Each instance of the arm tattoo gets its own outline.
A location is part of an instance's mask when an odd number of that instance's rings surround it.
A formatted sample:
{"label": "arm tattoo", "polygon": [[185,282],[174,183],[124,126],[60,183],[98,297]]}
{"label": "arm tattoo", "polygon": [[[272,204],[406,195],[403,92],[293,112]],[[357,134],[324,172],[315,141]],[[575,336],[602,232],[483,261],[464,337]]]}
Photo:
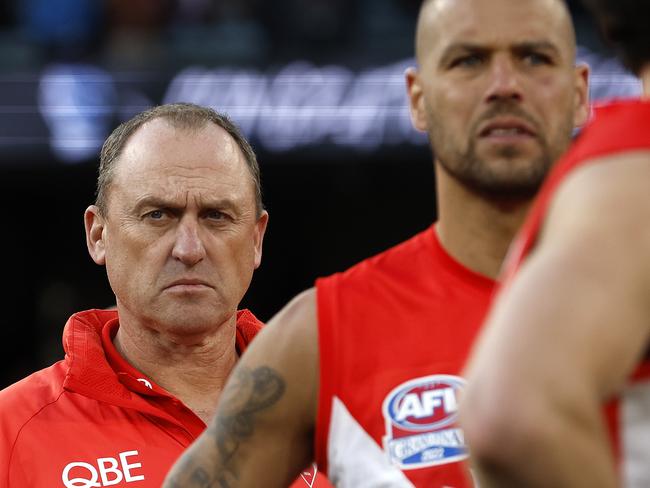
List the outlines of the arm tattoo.
{"label": "arm tattoo", "polygon": [[216,486],[207,471],[201,465],[201,461],[196,458],[194,451],[190,450],[183,454],[163,485],[163,488],[212,488]]}
{"label": "arm tattoo", "polygon": [[224,391],[223,408],[209,429],[209,433],[213,435],[224,464],[227,465],[237,451],[240,441],[251,436],[254,431],[254,415],[276,403],[285,392],[285,384],[284,379],[269,367],[261,367],[251,371],[245,368],[240,368],[232,379],[231,386]]}
{"label": "arm tattoo", "polygon": [[[213,459],[220,468],[213,479],[208,472],[215,470],[202,463],[192,450],[185,454],[181,459],[179,478],[175,473],[168,481],[167,488],[173,488],[182,486],[196,488],[235,488],[238,484],[238,471],[235,457],[241,442],[253,435],[255,428],[255,415],[273,405],[282,397],[286,388],[284,379],[274,370],[265,366],[252,370],[242,366],[236,369],[222,395],[217,415],[205,433],[214,439],[218,459]],[[179,483],[180,476],[189,481],[186,485]]]}

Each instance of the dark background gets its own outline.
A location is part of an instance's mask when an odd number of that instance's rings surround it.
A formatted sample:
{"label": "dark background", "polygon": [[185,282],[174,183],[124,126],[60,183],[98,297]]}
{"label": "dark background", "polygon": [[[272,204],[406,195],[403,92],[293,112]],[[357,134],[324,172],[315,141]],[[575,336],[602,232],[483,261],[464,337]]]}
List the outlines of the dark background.
{"label": "dark background", "polygon": [[[0,336],[0,388],[62,357],[61,331],[68,316],[78,310],[111,306],[115,302],[102,269],[93,263],[86,251],[82,214],[94,197],[97,158],[92,152],[70,160],[52,148],[50,130],[38,108],[41,74],[55,64],[96,66],[147,96],[140,103],[130,102],[131,113],[161,102],[170,79],[186,66],[252,68],[271,75],[295,60],[306,60],[316,66],[337,65],[356,73],[412,57],[412,37],[420,1],[410,0],[213,0],[5,0],[0,3],[0,257],[2,261]],[[435,217],[434,179],[430,151],[424,143],[381,144],[364,148],[327,141],[283,151],[271,150],[252,136],[261,164],[265,203],[272,217],[265,242],[263,263],[243,304],[265,321],[295,294],[311,285],[315,277],[330,274],[397,243],[431,224]],[[630,89],[630,79],[616,65],[601,59],[611,55],[599,43],[588,17],[572,2],[580,43],[601,68],[595,82],[601,95]],[[129,114],[116,109],[109,118],[108,131]]]}

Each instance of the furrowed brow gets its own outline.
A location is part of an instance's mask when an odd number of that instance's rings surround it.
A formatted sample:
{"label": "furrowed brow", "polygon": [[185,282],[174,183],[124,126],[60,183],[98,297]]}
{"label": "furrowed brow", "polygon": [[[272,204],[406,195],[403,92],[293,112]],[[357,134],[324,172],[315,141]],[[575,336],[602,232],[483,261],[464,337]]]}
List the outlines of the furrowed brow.
{"label": "furrowed brow", "polygon": [[443,52],[440,59],[440,65],[444,65],[448,63],[455,56],[466,53],[481,54],[488,54],[491,50],[490,48],[485,46],[472,43],[453,43],[446,47]]}
{"label": "furrowed brow", "polygon": [[197,204],[200,208],[205,209],[225,210],[232,209],[236,209],[238,206],[236,202],[230,198],[223,198],[219,199],[203,199],[197,202]]}
{"label": "furrowed brow", "polygon": [[[180,203],[176,200],[172,200],[154,196],[145,196],[137,201],[133,208],[133,213],[139,213],[148,208],[168,209],[172,211],[183,211],[187,206],[185,202]],[[217,199],[202,200],[196,203],[201,211],[211,210],[228,211],[236,211],[238,207],[235,201],[229,198]]]}
{"label": "furrowed brow", "polygon": [[137,200],[133,208],[134,212],[138,212],[146,208],[164,208],[177,209],[182,207],[176,202],[172,202],[171,200],[167,200],[163,198],[152,196],[147,196]]}
{"label": "furrowed brow", "polygon": [[560,55],[560,51],[558,47],[554,44],[548,41],[532,41],[526,42],[518,43],[514,45],[513,50],[517,52],[542,52],[550,54],[559,57]]}

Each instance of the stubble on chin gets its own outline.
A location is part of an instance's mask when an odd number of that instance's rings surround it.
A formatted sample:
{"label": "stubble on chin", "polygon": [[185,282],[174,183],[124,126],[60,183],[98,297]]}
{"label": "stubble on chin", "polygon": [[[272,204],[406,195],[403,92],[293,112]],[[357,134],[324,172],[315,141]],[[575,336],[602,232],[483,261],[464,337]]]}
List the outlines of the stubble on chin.
{"label": "stubble on chin", "polygon": [[[479,192],[493,196],[530,198],[536,194],[555,161],[563,154],[570,144],[573,125],[573,113],[569,114],[559,130],[549,135],[537,120],[521,108],[506,101],[493,106],[471,125],[463,140],[462,134],[452,132],[443,120],[439,120],[435,112],[428,107],[427,112],[430,142],[434,154],[446,173],[467,187]],[[479,154],[477,149],[480,129],[484,122],[498,115],[513,115],[526,121],[536,132],[535,144],[537,149],[527,154],[525,150],[515,145],[500,148],[492,154]]]}

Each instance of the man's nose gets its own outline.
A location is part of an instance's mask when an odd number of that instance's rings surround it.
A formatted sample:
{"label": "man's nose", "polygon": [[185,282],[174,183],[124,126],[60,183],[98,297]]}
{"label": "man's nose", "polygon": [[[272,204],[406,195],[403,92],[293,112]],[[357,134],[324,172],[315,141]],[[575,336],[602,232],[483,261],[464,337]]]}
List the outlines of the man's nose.
{"label": "man's nose", "polygon": [[518,70],[515,61],[509,56],[504,54],[495,56],[490,67],[488,89],[486,93],[486,100],[490,102],[507,99],[512,100],[521,101],[523,97],[521,82],[521,74]]}
{"label": "man's nose", "polygon": [[176,230],[175,242],[172,251],[172,256],[188,266],[193,266],[202,260],[206,254],[205,246],[201,237],[200,226],[196,218],[184,217],[181,220]]}

